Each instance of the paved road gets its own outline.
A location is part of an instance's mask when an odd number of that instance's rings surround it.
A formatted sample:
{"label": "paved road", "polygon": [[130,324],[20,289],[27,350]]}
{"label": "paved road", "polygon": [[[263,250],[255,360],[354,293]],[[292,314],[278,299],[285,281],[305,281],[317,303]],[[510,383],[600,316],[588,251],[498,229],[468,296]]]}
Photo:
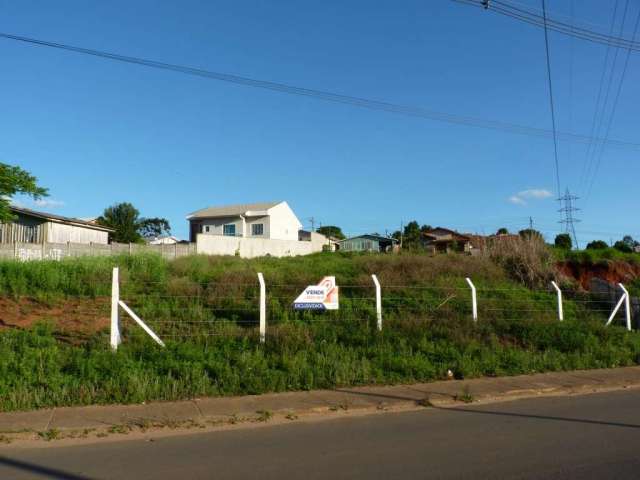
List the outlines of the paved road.
{"label": "paved road", "polygon": [[214,432],[158,439],[153,442],[141,440],[28,450],[8,447],[0,449],[0,478],[5,479],[201,479],[252,478],[269,479],[368,478],[540,478],[545,479],[578,478],[640,478],[640,390],[576,397],[544,398],[450,410],[430,409],[405,413],[391,413],[307,423],[302,422],[261,428]]}

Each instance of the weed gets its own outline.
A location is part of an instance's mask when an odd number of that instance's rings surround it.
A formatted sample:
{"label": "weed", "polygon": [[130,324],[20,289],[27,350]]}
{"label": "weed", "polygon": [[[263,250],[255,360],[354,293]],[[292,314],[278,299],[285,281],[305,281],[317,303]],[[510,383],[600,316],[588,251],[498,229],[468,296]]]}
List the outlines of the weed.
{"label": "weed", "polygon": [[0,443],[8,444],[12,443],[12,438],[6,435],[2,434],[0,434]]}
{"label": "weed", "polygon": [[458,401],[466,403],[472,403],[475,399],[473,395],[470,390],[470,387],[467,385],[465,385],[461,393],[455,395],[455,400]]}
{"label": "weed", "polygon": [[261,422],[266,422],[270,420],[273,416],[273,413],[267,410],[258,410],[257,412],[256,410],[257,416],[254,421]]}
{"label": "weed", "polygon": [[292,413],[287,413],[289,414],[285,415],[285,419],[293,421],[298,419],[298,416]]}
{"label": "weed", "polygon": [[61,433],[58,429],[52,428],[44,431],[38,432],[38,436],[43,439],[47,441],[52,441],[61,438]]}
{"label": "weed", "polygon": [[132,428],[130,425],[126,424],[119,424],[117,425],[113,425],[109,427],[108,432],[112,434],[129,434]]}

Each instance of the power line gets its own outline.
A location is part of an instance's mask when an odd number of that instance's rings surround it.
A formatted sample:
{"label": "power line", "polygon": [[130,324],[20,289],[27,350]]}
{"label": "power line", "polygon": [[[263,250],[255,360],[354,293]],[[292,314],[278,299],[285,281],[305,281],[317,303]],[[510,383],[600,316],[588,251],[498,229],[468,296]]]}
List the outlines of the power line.
{"label": "power line", "polygon": [[[616,48],[607,83],[607,87],[600,115],[600,119],[597,126],[596,134],[599,135],[605,122],[607,107],[609,100],[618,58],[619,50]],[[587,174],[586,181],[589,185],[589,177],[593,174],[592,171],[599,147],[599,142],[594,142],[594,148],[588,151],[587,164]],[[621,22],[619,30],[620,34],[624,31],[624,27],[626,20],[628,10],[629,0],[626,0]]]}
{"label": "power line", "polygon": [[[600,167],[605,148],[605,143],[610,131],[616,111],[622,88],[626,74],[630,56],[631,50],[628,50],[618,86],[605,134],[604,140],[601,146],[599,155],[596,163],[594,172],[587,193],[586,201],[588,200]],[[632,37],[635,39],[640,23],[640,11],[636,20]]]}
{"label": "power line", "polygon": [[[562,22],[548,18],[547,21],[547,28],[562,34],[589,41],[595,43],[610,45],[617,48],[629,48],[634,51],[640,51],[640,42],[638,42],[621,37],[616,37]],[[532,12],[498,0],[491,0],[489,8],[485,7],[485,3],[481,0],[452,0],[457,2],[478,7],[536,26],[543,28],[545,27],[544,17]]]}
{"label": "power line", "polygon": [[555,168],[557,190],[559,196],[560,194],[560,178],[559,169],[558,148],[556,130],[555,113],[553,95],[551,71],[548,32],[546,26],[546,5],[545,0],[542,0],[543,13],[545,24],[544,34],[546,59],[549,94],[551,114],[553,135],[554,150]]}
{"label": "power line", "polygon": [[[159,69],[246,86],[306,97],[363,108],[461,125],[470,126],[541,138],[551,138],[554,133],[548,130],[511,123],[429,110],[419,107],[409,106],[346,95],[246,77],[146,59],[58,43],[0,32],[0,38],[73,52],[116,61]],[[555,132],[558,139],[586,144],[593,139],[589,136],[565,132]],[[607,144],[614,147],[640,149],[640,143],[608,139]]]}
{"label": "power line", "polygon": [[[611,49],[611,45],[607,46],[602,73],[600,79],[594,114],[591,125],[590,136],[594,136],[596,132],[596,124],[600,109],[600,102],[602,95],[602,89],[604,84],[604,80],[606,76],[607,67]],[[581,188],[588,178],[590,169],[590,162],[589,162],[591,150],[594,141],[590,141],[587,146],[586,159],[583,165],[580,181]],[[619,0],[615,1],[609,33],[613,33],[617,11],[619,3]]]}

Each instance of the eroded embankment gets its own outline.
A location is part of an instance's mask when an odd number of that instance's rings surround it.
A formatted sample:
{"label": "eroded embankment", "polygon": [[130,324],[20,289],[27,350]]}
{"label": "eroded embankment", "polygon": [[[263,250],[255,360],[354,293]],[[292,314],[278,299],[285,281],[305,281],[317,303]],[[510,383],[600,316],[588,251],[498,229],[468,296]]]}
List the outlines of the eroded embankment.
{"label": "eroded embankment", "polygon": [[591,289],[592,279],[597,278],[613,284],[621,283],[625,284],[632,283],[640,279],[640,264],[631,263],[623,261],[609,260],[603,260],[596,263],[590,262],[568,261],[558,262],[556,267],[561,274],[577,282],[581,287],[587,291]]}

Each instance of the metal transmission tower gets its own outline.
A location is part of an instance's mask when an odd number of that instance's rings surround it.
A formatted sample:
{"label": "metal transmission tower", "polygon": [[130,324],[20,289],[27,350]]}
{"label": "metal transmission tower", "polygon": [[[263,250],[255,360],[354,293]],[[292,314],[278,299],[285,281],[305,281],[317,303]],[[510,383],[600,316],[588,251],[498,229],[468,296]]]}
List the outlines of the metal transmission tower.
{"label": "metal transmission tower", "polygon": [[574,222],[575,224],[581,221],[578,219],[574,218],[573,214],[581,209],[574,206],[579,197],[571,194],[568,188],[567,188],[564,195],[558,198],[558,201],[561,202],[562,207],[558,210],[564,217],[558,222],[564,225],[564,231],[572,237],[575,248],[578,248],[578,243],[576,235]]}

